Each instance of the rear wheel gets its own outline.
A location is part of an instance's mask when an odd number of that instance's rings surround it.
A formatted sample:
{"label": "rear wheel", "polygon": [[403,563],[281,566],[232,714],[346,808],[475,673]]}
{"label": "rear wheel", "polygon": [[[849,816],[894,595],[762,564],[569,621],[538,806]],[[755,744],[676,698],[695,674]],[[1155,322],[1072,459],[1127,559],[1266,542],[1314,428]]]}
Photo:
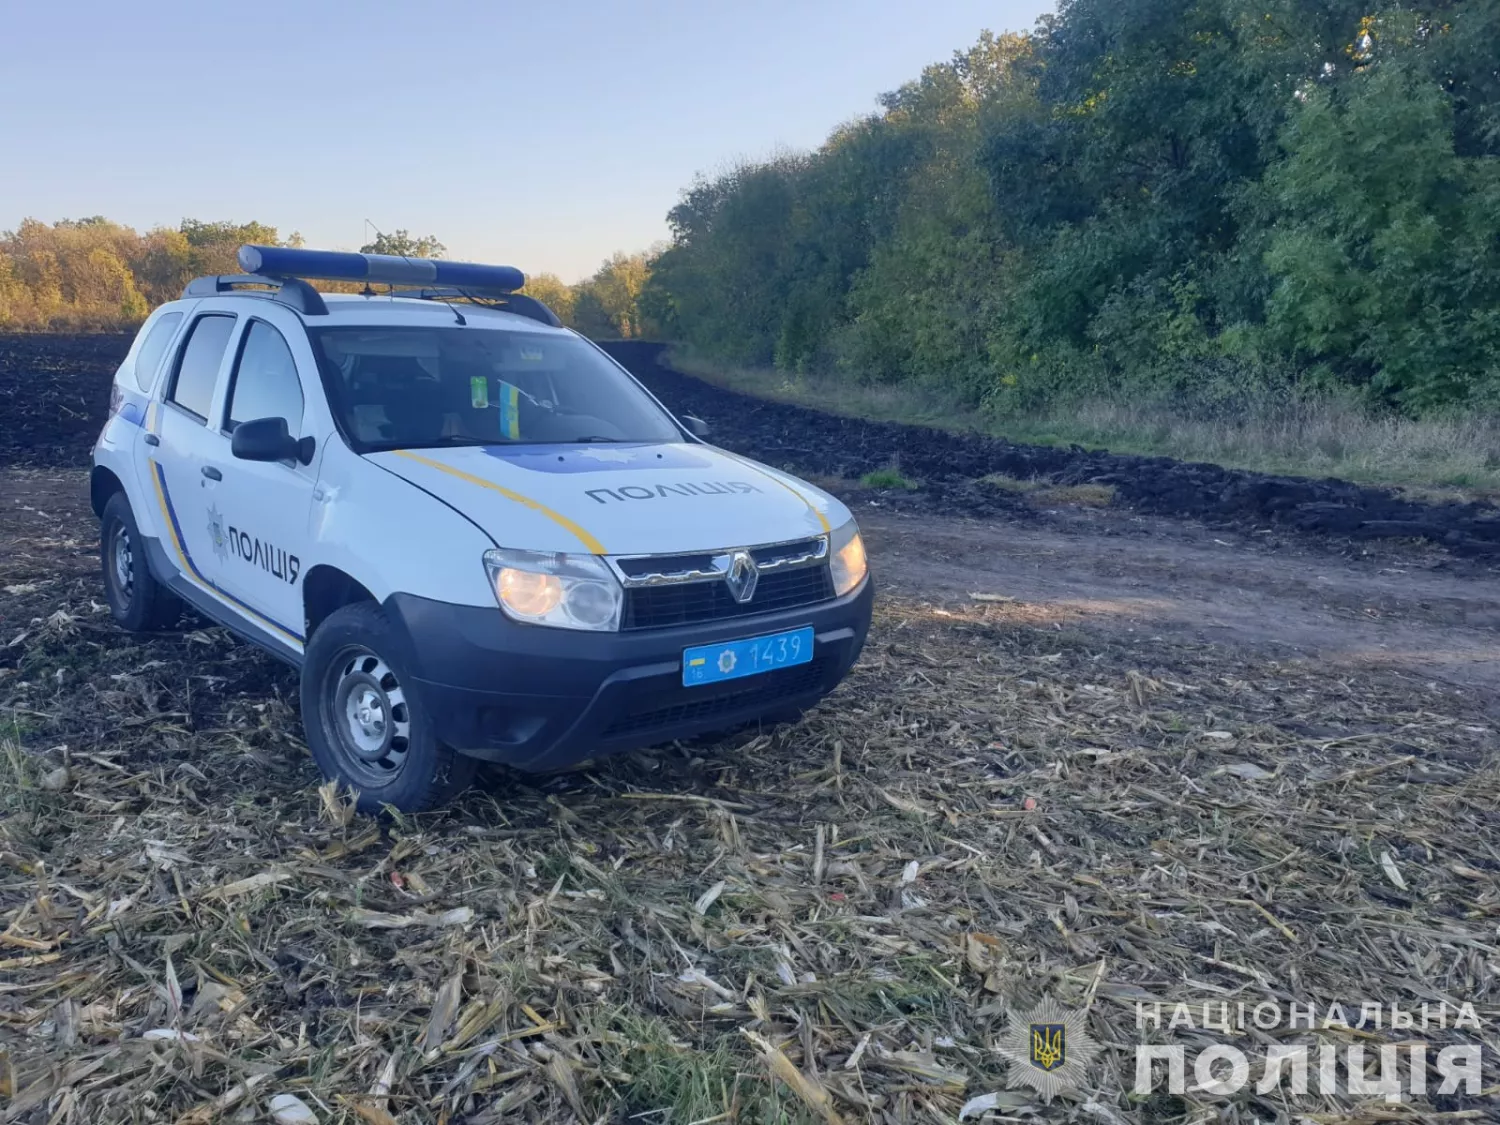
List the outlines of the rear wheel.
{"label": "rear wheel", "polygon": [[373,602],[361,602],[336,610],[317,627],[307,647],[301,677],[302,715],[308,743],[323,774],[358,791],[358,809],[374,813],[387,804],[403,812],[416,812],[447,802],[470,784],[477,763],[439,743],[411,680],[398,660],[395,633],[383,610]]}
{"label": "rear wheel", "polygon": [[145,544],[124,492],[116,492],[106,504],[101,520],[101,562],[107,601],[113,616],[120,625],[133,632],[152,631],[170,626],[179,618],[182,607],[180,600],[153,577],[146,560]]}

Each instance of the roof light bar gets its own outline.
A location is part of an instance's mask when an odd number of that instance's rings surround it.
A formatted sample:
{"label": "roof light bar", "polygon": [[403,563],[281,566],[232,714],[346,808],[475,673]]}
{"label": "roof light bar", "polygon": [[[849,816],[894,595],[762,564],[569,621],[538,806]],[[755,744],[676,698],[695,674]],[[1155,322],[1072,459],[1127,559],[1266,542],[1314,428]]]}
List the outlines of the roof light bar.
{"label": "roof light bar", "polygon": [[521,271],[512,267],[382,255],[245,245],[237,252],[238,263],[248,273],[269,277],[372,282],[392,285],[451,286],[470,290],[511,293],[523,287],[525,279]]}

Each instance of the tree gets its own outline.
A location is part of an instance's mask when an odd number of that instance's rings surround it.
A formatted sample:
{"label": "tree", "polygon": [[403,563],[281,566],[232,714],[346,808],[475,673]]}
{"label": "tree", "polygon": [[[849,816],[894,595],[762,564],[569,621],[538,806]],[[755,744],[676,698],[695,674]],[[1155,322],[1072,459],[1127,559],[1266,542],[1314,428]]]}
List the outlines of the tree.
{"label": "tree", "polygon": [[429,235],[414,238],[406,229],[398,229],[388,234],[378,234],[374,240],[360,247],[360,253],[388,255],[413,258],[441,258],[446,252],[446,248],[436,237]]}
{"label": "tree", "polygon": [[521,292],[533,297],[547,306],[565,323],[572,326],[574,322],[575,294],[573,288],[565,284],[555,274],[541,273],[527,276],[525,285]]}
{"label": "tree", "polygon": [[618,251],[589,279],[576,287],[573,313],[579,331],[591,336],[629,338],[643,336],[648,327],[643,320],[640,309],[641,297],[650,275],[649,256],[645,253],[630,255]]}
{"label": "tree", "polygon": [[1285,348],[1328,367],[1387,401],[1420,409],[1500,393],[1500,170],[1500,160],[1458,155],[1452,102],[1438,82],[1397,61],[1385,61],[1339,91],[1311,90],[1286,133],[1287,158],[1266,179],[1268,201],[1279,220],[1265,257],[1275,284],[1268,306],[1269,327]]}

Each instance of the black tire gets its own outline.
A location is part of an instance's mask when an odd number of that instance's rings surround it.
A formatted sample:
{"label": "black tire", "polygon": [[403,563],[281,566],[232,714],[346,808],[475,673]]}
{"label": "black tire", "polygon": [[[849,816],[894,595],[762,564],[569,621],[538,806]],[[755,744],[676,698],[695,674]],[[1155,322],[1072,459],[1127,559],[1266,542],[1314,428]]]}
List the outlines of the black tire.
{"label": "black tire", "polygon": [[360,602],[340,608],[319,624],[307,644],[301,676],[301,706],[305,735],[313,755],[324,776],[358,792],[358,810],[374,814],[387,804],[403,812],[417,812],[446,803],[471,784],[477,762],[439,743],[433,725],[400,658],[396,632],[382,609],[374,602]]}
{"label": "black tire", "polygon": [[101,519],[101,565],[107,601],[115,621],[130,632],[147,632],[170,627],[180,618],[183,603],[150,572],[144,542],[124,492],[115,492],[106,503]]}

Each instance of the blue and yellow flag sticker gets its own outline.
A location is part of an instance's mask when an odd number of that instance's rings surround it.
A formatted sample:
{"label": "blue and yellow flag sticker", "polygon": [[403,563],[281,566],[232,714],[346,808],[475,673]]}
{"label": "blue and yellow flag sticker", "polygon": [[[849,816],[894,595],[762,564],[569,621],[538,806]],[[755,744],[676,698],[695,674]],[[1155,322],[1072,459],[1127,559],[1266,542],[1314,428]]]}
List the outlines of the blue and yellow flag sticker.
{"label": "blue and yellow flag sticker", "polygon": [[500,385],[499,412],[500,410],[499,425],[501,436],[512,439],[520,439],[519,414],[520,389],[515,385],[502,381]]}

